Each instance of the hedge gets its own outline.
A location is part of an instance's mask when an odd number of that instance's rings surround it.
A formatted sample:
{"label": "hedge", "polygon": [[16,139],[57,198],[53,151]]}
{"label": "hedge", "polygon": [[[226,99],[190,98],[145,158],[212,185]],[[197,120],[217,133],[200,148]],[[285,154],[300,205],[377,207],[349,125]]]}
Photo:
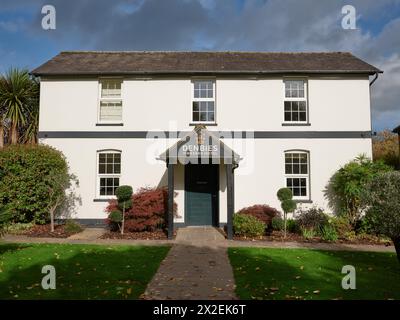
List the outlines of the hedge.
{"label": "hedge", "polygon": [[[7,206],[9,212],[11,212],[11,221],[25,223],[31,222],[43,224],[49,220],[50,194],[54,195],[54,192],[60,192],[64,193],[65,189],[60,190],[59,181],[62,180],[68,182],[69,178],[68,173],[68,166],[64,156],[61,152],[51,147],[43,145],[14,145],[3,148],[0,152],[0,206]],[[59,179],[52,179],[56,177]]]}

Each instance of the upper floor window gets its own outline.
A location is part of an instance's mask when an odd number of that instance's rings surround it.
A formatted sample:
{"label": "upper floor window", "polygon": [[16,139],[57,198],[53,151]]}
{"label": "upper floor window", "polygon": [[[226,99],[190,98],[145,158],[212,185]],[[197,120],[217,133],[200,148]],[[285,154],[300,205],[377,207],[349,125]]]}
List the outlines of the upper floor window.
{"label": "upper floor window", "polygon": [[122,80],[114,79],[105,79],[100,81],[100,95],[99,118],[99,122],[113,123],[122,121],[122,93],[121,95]]}
{"label": "upper floor window", "polygon": [[192,121],[195,122],[205,123],[209,122],[214,123],[215,121],[215,82],[211,80],[197,80],[193,82],[193,86],[192,109]]}
{"label": "upper floor window", "polygon": [[98,152],[98,167],[97,171],[98,181],[97,185],[99,197],[111,197],[115,195],[115,189],[120,186],[121,166],[121,152],[112,150],[108,151],[104,151]]}
{"label": "upper floor window", "polygon": [[294,200],[295,199],[308,199],[309,195],[309,153],[304,151],[289,151],[285,153],[285,173],[286,187],[292,190]]}
{"label": "upper floor window", "polygon": [[307,93],[307,82],[304,80],[284,80],[285,88],[284,111],[284,122],[290,122],[297,123],[295,122],[303,123],[308,122]]}

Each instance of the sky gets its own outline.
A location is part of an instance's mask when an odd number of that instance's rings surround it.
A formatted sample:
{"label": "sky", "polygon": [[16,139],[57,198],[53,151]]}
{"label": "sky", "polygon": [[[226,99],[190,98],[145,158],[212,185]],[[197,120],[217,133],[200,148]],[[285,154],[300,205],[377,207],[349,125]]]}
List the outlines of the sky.
{"label": "sky", "polygon": [[[400,123],[400,0],[228,0],[43,0],[0,0],[0,73],[13,66],[34,69],[61,51],[70,50],[118,50],[241,51],[288,51],[292,52],[349,51],[385,72],[371,88],[373,130],[392,129]],[[41,21],[44,16],[41,12],[43,5],[53,5],[56,10],[56,30],[43,30]],[[352,5],[356,10],[356,29],[342,29],[343,5]]]}

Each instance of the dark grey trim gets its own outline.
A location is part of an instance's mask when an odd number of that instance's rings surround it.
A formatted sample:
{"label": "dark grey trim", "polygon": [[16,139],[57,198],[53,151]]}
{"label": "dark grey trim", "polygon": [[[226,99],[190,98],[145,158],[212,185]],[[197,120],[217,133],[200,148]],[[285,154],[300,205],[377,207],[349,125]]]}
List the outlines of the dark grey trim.
{"label": "dark grey trim", "polygon": [[219,124],[215,123],[189,123],[189,126],[195,126],[199,125],[210,126],[216,126]]}
{"label": "dark grey trim", "polygon": [[[190,225],[188,225],[184,222],[174,222],[174,226],[175,230],[177,228],[181,228],[189,226]],[[222,229],[226,227],[227,223],[219,222],[217,227],[215,228],[222,228]]]}
{"label": "dark grey trim", "polygon": [[174,169],[175,165],[168,163],[167,167],[168,175],[168,206],[167,219],[168,239],[172,239],[173,238],[174,230],[174,179]]}
{"label": "dark grey trim", "polygon": [[104,126],[108,127],[113,126],[122,126],[125,124],[121,123],[96,123],[96,126]]}
{"label": "dark grey trim", "polygon": [[282,126],[311,126],[311,123],[282,123]]}
{"label": "dark grey trim", "polygon": [[299,203],[306,203],[310,204],[314,202],[311,200],[303,199],[305,200],[299,199],[294,199],[294,202]]}
{"label": "dark grey trim", "polygon": [[86,218],[88,219],[82,218],[78,218],[74,219],[56,219],[56,222],[60,223],[64,223],[67,220],[72,220],[86,227],[103,227],[107,226],[106,221],[106,219],[92,219]]}
{"label": "dark grey trim", "polygon": [[[371,131],[259,131],[249,132],[249,135],[241,131],[209,131],[224,137],[232,137],[236,139],[241,138],[252,138],[254,132],[254,138],[257,139],[346,139],[371,138],[372,134]],[[190,131],[175,132],[163,131],[41,131],[38,135],[39,138],[94,138],[101,139],[108,138],[113,139],[136,138],[143,139],[149,136],[156,137],[176,138],[183,134],[189,134]]]}
{"label": "dark grey trim", "polygon": [[93,202],[108,202],[113,199],[93,199]]}

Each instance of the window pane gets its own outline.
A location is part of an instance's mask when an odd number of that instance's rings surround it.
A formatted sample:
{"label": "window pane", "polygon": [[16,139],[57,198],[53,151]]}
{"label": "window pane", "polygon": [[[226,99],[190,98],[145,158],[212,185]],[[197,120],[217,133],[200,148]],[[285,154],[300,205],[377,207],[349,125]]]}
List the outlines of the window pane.
{"label": "window pane", "polygon": [[101,97],[104,98],[117,97],[121,97],[121,81],[117,80],[108,80],[110,81],[104,80],[101,84]]}
{"label": "window pane", "polygon": [[115,164],[114,167],[114,173],[116,174],[120,174],[121,172],[121,165],[119,164]]}
{"label": "window pane", "polygon": [[105,170],[105,164],[99,164],[99,172],[97,173],[101,174],[105,174],[106,173]]}
{"label": "window pane", "polygon": [[199,112],[193,112],[193,121],[199,121],[200,120],[199,116]]}
{"label": "window pane", "polygon": [[122,119],[122,102],[103,102],[103,100],[100,104],[100,121],[121,121]]}
{"label": "window pane", "polygon": [[193,102],[193,111],[199,111],[199,102]]}
{"label": "window pane", "polygon": [[214,113],[213,112],[209,112],[208,115],[208,121],[215,121],[214,118]]}
{"label": "window pane", "polygon": [[299,121],[306,121],[307,120],[306,117],[306,112],[300,112],[299,115]]}
{"label": "window pane", "polygon": [[207,118],[206,113],[200,113],[200,121],[207,121]]}

